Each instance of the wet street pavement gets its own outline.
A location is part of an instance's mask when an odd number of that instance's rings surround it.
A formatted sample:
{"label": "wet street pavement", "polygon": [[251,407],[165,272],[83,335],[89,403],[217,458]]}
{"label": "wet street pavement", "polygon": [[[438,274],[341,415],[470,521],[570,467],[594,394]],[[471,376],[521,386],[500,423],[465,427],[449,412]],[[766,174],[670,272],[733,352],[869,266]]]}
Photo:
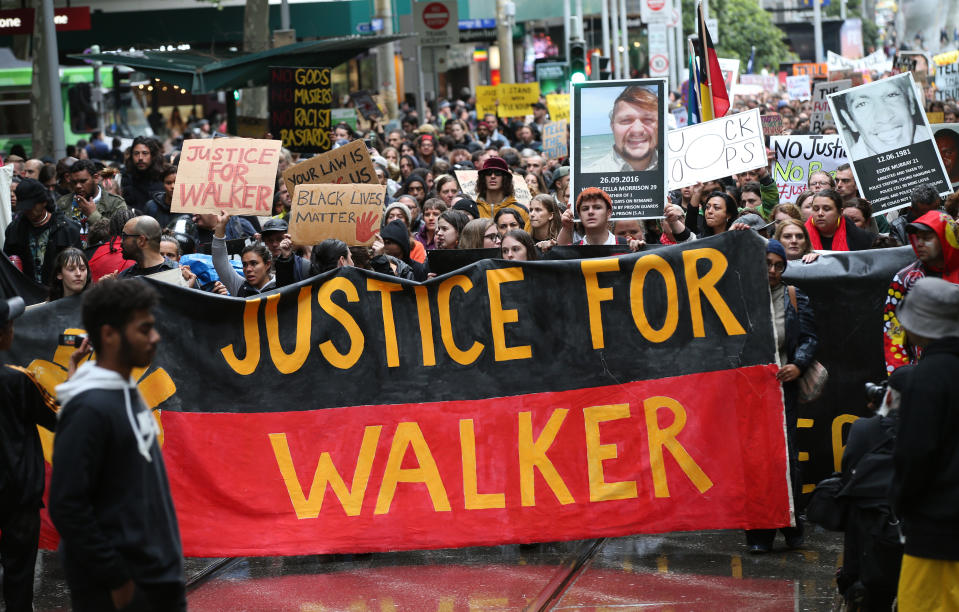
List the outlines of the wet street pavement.
{"label": "wet street pavement", "polygon": [[[743,533],[730,531],[679,533],[529,545],[350,555],[329,555],[228,559],[187,559],[188,601],[190,611],[386,611],[561,610],[740,610],[813,611],[834,609],[834,574],[841,562],[842,535],[809,528],[803,550],[786,550],[780,535],[773,553],[757,556],[746,553]],[[37,568],[37,611],[67,610],[69,601],[56,554],[43,551]]]}

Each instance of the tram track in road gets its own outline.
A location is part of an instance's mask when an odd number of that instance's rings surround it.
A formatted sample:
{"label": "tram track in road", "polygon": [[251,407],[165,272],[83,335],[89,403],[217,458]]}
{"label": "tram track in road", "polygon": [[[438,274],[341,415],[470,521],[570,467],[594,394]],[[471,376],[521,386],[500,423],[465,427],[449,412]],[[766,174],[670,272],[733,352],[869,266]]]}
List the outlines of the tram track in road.
{"label": "tram track in road", "polygon": [[213,562],[198,571],[189,577],[186,582],[186,592],[189,594],[223,573],[228,571],[245,558],[243,557],[227,558],[214,559]]}
{"label": "tram track in road", "polygon": [[567,590],[571,587],[596,555],[605,545],[607,537],[583,542],[572,558],[561,566],[554,577],[524,609],[524,612],[544,612],[549,610],[558,603]]}

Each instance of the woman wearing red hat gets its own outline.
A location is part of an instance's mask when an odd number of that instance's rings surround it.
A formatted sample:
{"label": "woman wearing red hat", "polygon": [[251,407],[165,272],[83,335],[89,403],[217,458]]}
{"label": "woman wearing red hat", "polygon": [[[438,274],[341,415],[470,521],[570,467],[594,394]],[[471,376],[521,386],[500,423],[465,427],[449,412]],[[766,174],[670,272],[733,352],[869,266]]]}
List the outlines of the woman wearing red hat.
{"label": "woman wearing red hat", "polygon": [[485,163],[479,173],[477,184],[477,206],[481,218],[493,218],[498,211],[508,207],[516,210],[520,216],[526,232],[530,230],[528,210],[515,200],[512,179],[512,175],[507,164],[503,158],[496,156],[491,156]]}

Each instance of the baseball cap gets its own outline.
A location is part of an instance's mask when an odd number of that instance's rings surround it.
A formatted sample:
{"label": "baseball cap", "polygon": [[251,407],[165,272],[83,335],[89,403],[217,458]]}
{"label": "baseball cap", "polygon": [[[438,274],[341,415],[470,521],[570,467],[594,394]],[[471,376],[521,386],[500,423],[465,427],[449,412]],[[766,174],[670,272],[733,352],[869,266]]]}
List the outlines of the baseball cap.
{"label": "baseball cap", "polygon": [[285,219],[277,218],[271,218],[263,224],[260,234],[265,234],[271,232],[282,232],[286,233],[288,230],[288,224]]}

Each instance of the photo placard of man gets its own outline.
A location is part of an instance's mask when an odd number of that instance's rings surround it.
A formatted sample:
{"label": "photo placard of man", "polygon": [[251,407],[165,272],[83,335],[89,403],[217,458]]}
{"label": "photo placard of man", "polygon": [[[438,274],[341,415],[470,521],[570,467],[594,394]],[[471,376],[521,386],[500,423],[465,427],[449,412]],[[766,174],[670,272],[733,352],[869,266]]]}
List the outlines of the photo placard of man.
{"label": "photo placard of man", "polygon": [[613,204],[613,219],[661,218],[666,185],[665,134],[665,83],[661,78],[624,81],[603,81],[576,84],[571,99],[572,134],[571,143],[571,200],[588,187],[600,188],[609,194]]}

